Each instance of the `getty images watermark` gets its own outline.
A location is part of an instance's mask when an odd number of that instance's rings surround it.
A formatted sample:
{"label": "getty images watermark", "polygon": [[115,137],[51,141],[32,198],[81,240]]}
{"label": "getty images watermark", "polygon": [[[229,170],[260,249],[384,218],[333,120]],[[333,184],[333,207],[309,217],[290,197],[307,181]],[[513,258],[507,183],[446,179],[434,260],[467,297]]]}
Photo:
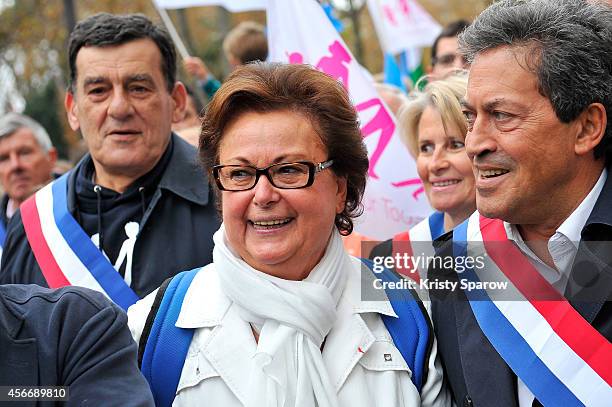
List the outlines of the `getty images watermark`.
{"label": "getty images watermark", "polygon": [[[577,250],[571,261],[561,269],[542,275],[537,268],[538,260],[522,251],[511,241],[494,241],[485,243],[481,241],[456,242],[446,241],[403,241],[399,242],[363,242],[361,250],[371,260],[368,266],[363,265],[361,283],[362,299],[368,301],[385,300],[391,295],[398,295],[409,288],[420,293],[427,292],[427,298],[444,300],[545,301],[557,301],[562,297],[576,301],[599,303],[612,300],[612,273],[607,262],[600,260],[605,257],[612,259],[612,241],[592,241],[570,242]],[[544,242],[552,253],[561,253],[562,244]],[[388,278],[390,272],[393,278]]]}
{"label": "getty images watermark", "polygon": [[[410,255],[406,253],[396,253],[389,256],[375,256],[371,259],[373,264],[372,271],[376,276],[371,283],[374,290],[400,290],[404,289],[423,290],[445,290],[454,291],[458,289],[466,291],[487,289],[488,290],[503,290],[507,288],[508,282],[500,281],[472,281],[466,278],[459,278],[455,281],[424,277],[428,269],[447,270],[453,270],[460,274],[469,269],[474,270],[485,268],[485,255],[469,256],[460,256]],[[385,270],[394,270],[406,277],[395,281],[386,281],[378,276]]]}

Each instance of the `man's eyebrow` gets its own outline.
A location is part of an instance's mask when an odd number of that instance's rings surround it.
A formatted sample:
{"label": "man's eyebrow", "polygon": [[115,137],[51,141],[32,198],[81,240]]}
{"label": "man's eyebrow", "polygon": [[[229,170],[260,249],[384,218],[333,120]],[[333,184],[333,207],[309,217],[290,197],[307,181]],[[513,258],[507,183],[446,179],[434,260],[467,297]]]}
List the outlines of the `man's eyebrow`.
{"label": "man's eyebrow", "polygon": [[100,84],[108,82],[107,78],[99,76],[97,77],[88,77],[84,79],[84,83],[83,86],[86,87],[88,86]]}
{"label": "man's eyebrow", "polygon": [[501,105],[506,104],[507,100],[503,98],[496,98],[483,104],[483,107],[485,111],[490,111],[494,110]]}
{"label": "man's eyebrow", "polygon": [[[505,98],[496,98],[492,100],[485,102],[482,107],[486,111],[490,111],[494,110],[500,106],[511,106],[518,107],[516,103],[509,100]],[[470,110],[476,110],[464,97],[460,101],[461,107]]]}
{"label": "man's eyebrow", "polygon": [[474,110],[473,106],[464,98],[461,98],[460,100],[460,104],[462,108],[464,108],[468,110]]}
{"label": "man's eyebrow", "polygon": [[125,80],[125,83],[140,82],[154,83],[153,77],[151,75],[147,74],[136,74],[128,76]]}

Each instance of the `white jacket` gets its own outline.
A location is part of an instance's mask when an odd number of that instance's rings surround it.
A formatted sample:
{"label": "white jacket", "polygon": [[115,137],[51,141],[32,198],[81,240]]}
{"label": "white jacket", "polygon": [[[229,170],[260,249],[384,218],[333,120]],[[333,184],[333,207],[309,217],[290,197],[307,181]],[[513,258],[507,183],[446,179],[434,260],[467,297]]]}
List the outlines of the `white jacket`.
{"label": "white jacket", "polygon": [[[332,382],[337,389],[340,405],[354,407],[451,406],[451,398],[443,382],[442,370],[437,355],[437,346],[435,340],[429,361],[428,374],[420,395],[410,378],[412,373],[393,342],[379,314],[397,316],[388,301],[361,301],[361,274],[357,267],[349,275],[346,286],[338,304],[338,320],[325,340],[322,356]],[[236,407],[244,405],[248,383],[248,364],[257,347],[250,325],[239,316],[236,306],[222,293],[213,264],[205,267],[197,274],[188,290],[176,326],[186,328],[196,328],[182,372],[173,406],[213,406]],[[154,292],[128,309],[129,326],[137,344],[156,293]]]}

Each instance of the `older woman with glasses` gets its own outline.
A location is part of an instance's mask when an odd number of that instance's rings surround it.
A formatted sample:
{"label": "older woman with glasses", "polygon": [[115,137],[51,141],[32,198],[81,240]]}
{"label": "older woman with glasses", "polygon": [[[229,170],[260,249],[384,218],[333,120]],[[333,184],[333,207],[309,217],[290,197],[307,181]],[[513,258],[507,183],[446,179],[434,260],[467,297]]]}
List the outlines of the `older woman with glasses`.
{"label": "older woman with glasses", "polygon": [[[172,339],[173,350],[160,350],[164,330],[158,322],[167,305],[168,290],[174,290],[172,283],[134,305],[129,311],[130,325],[135,339],[140,343],[143,371],[150,380],[155,394],[157,385],[171,388],[167,405],[256,406],[387,406],[450,405],[435,350],[426,354],[423,381],[416,386],[411,377],[413,373],[392,339],[382,318],[398,319],[387,296],[379,301],[362,301],[361,282],[375,279],[373,273],[344,251],[340,235],[352,233],[352,219],[361,212],[360,204],[367,176],[368,160],[355,111],[344,88],[332,78],[308,66],[255,63],[236,69],[214,96],[205,114],[200,142],[200,160],[215,179],[223,225],[214,236],[214,262],[194,272],[171,328],[192,333],[172,386],[166,378],[175,362],[179,339]],[[156,360],[167,360],[155,371]]]}

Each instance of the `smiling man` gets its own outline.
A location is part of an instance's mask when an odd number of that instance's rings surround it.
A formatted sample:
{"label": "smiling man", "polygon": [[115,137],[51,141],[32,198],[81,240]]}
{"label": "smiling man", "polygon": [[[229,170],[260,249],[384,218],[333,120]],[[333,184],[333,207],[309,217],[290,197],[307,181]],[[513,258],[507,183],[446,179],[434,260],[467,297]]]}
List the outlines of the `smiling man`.
{"label": "smiling man", "polygon": [[[186,97],[184,85],[176,80],[176,53],[167,32],[140,14],[120,16],[102,13],[78,23],[69,39],[70,86],[64,100],[70,126],[81,133],[90,153],[69,173],[38,193],[35,198],[25,202],[8,231],[0,283],[34,283],[47,286],[79,285],[103,292],[124,308],[151,291],[167,278],[181,271],[210,263],[212,254],[212,235],[219,225],[207,179],[196,163],[196,150],[171,132],[171,125],[182,118]],[[136,225],[137,234],[131,233]]]}
{"label": "smiling man", "polygon": [[[452,250],[456,256],[486,250],[483,270],[451,271],[444,278],[480,281],[486,278],[507,280],[511,288],[500,294],[487,290],[465,291],[442,297],[434,292],[432,311],[441,353],[458,406],[607,405],[612,398],[612,345],[612,179],[608,171],[612,162],[612,137],[610,119],[612,104],[612,9],[603,3],[578,0],[503,0],[487,8],[460,37],[460,48],[471,65],[463,110],[469,126],[465,145],[475,173],[477,212],[451,234],[454,247],[448,244],[441,250]],[[455,243],[467,241],[466,247]]]}

